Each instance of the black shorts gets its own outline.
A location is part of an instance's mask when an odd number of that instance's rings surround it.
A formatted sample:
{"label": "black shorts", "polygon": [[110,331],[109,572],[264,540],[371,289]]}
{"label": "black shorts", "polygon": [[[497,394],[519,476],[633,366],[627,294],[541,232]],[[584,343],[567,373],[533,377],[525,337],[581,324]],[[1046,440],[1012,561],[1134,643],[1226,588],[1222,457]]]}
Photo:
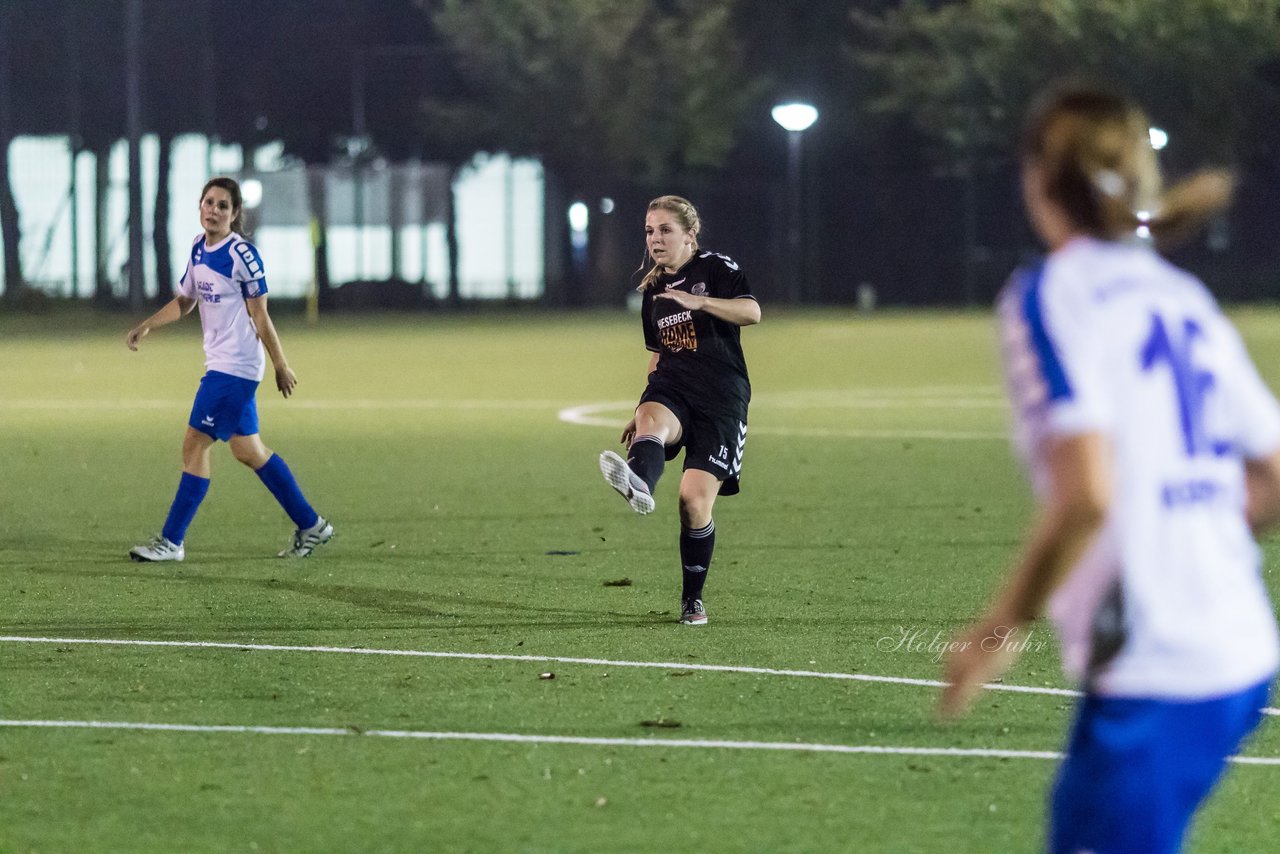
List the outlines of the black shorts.
{"label": "black shorts", "polygon": [[663,405],[675,415],[681,426],[681,438],[676,444],[666,446],[666,458],[669,462],[680,453],[681,449],[685,450],[684,470],[695,469],[711,473],[721,482],[719,495],[734,495],[740,491],[740,478],[747,431],[747,402],[730,401],[715,405],[692,406],[687,396],[671,384],[651,380],[640,399],[640,403],[653,402]]}

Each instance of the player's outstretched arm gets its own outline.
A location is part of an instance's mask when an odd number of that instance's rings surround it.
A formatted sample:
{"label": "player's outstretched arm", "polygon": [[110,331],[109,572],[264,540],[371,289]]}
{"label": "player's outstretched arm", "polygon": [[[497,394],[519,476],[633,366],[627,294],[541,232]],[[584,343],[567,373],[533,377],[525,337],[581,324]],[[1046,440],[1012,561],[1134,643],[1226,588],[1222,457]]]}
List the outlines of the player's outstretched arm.
{"label": "player's outstretched arm", "polygon": [[687,309],[705,312],[719,319],[738,326],[752,325],[760,322],[761,316],[760,306],[755,299],[749,298],[727,299],[693,295],[679,290],[670,290],[654,294],[656,299],[670,299]]}
{"label": "player's outstretched arm", "polygon": [[136,351],[142,340],[152,329],[167,325],[180,319],[191,311],[197,302],[193,299],[182,296],[177,296],[152,315],[129,331],[126,336],[126,345],[130,351]]}
{"label": "player's outstretched arm", "polygon": [[271,359],[274,369],[277,388],[286,399],[291,395],[297,383],[297,378],[287,363],[279,337],[267,309],[267,297],[266,294],[245,300],[246,306],[257,330],[258,335]]}

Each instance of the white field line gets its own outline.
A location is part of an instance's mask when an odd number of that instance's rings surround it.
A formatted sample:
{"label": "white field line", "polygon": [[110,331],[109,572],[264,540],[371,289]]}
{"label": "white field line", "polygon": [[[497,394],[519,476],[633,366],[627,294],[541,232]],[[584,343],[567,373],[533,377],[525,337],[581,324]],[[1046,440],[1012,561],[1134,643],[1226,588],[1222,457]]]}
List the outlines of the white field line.
{"label": "white field line", "polygon": [[[294,399],[289,402],[289,407],[316,410],[418,410],[441,409],[470,410],[523,410],[562,409],[563,401],[535,399],[398,399]],[[757,400],[757,405],[773,409],[844,409],[938,408],[949,409],[1006,409],[1005,401],[995,398],[877,398],[853,396],[842,398],[789,399],[785,398]],[[190,402],[177,399],[20,399],[0,401],[0,406],[11,409],[60,411],[157,410],[186,407]],[[634,401],[603,404],[589,404],[562,410],[567,413],[584,408],[616,409],[628,410],[634,406]]]}
{"label": "white field line", "polygon": [[[770,668],[747,666],[601,659],[574,657],[384,649],[355,647],[310,646],[200,641],[176,641],[133,639],[56,638],[32,636],[0,636],[0,643],[29,643],[221,649],[279,652],[301,652],[475,660],[575,664],[598,666],[736,673],[907,685],[936,688],[945,687],[948,683],[937,680],[853,673]],[[988,690],[1075,698],[1081,696],[1081,692],[1071,689],[991,683],[984,686]],[[1263,709],[1265,714],[1280,715],[1280,709]]]}
{"label": "white field line", "polygon": [[904,399],[940,397],[949,398],[979,398],[1004,400],[1005,388],[999,385],[971,386],[948,386],[872,387],[851,388],[794,390],[782,392],[766,392],[756,398],[760,400],[779,401],[841,400],[853,397],[866,397]]}
{"label": "white field line", "polygon": [[558,413],[558,419],[563,422],[585,426],[614,427],[624,427],[627,421],[614,418],[601,418],[598,413],[608,411],[622,410],[629,413],[636,404],[635,401],[592,403],[561,409]]}
{"label": "white field line", "polygon": [[892,397],[864,397],[855,395],[846,397],[781,398],[761,397],[752,401],[754,406],[770,409],[880,409],[903,408],[981,409],[1006,410],[1008,406],[1002,398],[970,398],[926,397],[914,398]]}
{"label": "white field line", "polygon": [[[245,651],[329,653],[448,659],[574,664],[580,665],[768,675],[801,678],[813,678],[933,687],[944,687],[947,683],[935,680],[865,674],[768,668],[748,666],[704,664],[681,662],[655,662],[574,657],[385,649],[354,647],[310,646],[200,641],[179,641],[123,639],[57,638],[29,636],[0,636],[1,643],[30,643],[222,649]],[[1010,685],[994,683],[986,686],[992,690],[1071,697],[1080,697],[1079,692],[1068,689]]]}
{"label": "white field line", "polygon": [[[752,426],[751,431],[754,436],[759,434],[793,437],[903,440],[907,439],[953,441],[979,440],[984,441],[1008,441],[1008,434],[998,431],[959,431],[937,430],[880,430],[790,427],[760,427]],[[616,426],[623,426],[621,422]]]}
{"label": "white field line", "polygon": [[[880,409],[910,407],[922,408],[1007,409],[1007,404],[996,387],[921,387],[896,389],[891,388],[796,392],[757,396],[757,406],[783,409],[828,408]],[[541,399],[318,399],[296,398],[288,402],[290,407],[317,410],[409,410],[454,409],[463,410],[562,409],[565,401]],[[158,410],[189,407],[189,399],[138,399],[126,398],[86,400],[78,399],[38,398],[30,399],[0,400],[0,408],[27,410]],[[578,409],[615,409],[628,410],[634,406],[634,400],[618,403],[594,403],[562,410],[569,413]]]}
{"label": "white field line", "polygon": [[[0,720],[0,727],[25,728],[119,730],[192,733],[335,736],[363,736],[380,738],[618,747],[699,748],[713,749],[943,757],[1060,760],[1064,755],[1057,751],[1011,750],[1007,749],[850,745],[821,743],[680,739],[586,737],[487,732],[454,732],[339,728],[331,727],[295,727],[248,725],[209,725],[133,722],[54,720]],[[1228,761],[1250,765],[1280,766],[1280,757],[1252,757],[1232,756]]]}
{"label": "white field line", "polygon": [[[543,400],[451,399],[365,399],[319,400],[295,399],[288,403],[289,408],[313,411],[416,411],[439,410],[468,411],[525,411],[556,410],[560,421],[584,426],[622,428],[627,421],[622,417],[604,417],[603,412],[629,412],[635,401],[593,403],[564,408],[563,401]],[[832,409],[889,409],[905,407],[959,409],[1003,409],[1006,405],[998,398],[931,398],[895,397],[881,390],[876,397],[866,397],[855,391],[848,396],[783,397],[760,400],[757,405],[775,409],[821,408]],[[752,435],[882,440],[1005,441],[1008,437],[1003,431],[889,430],[754,426]],[[182,410],[189,407],[189,401],[160,399],[79,400],[75,399],[0,400],[0,411],[110,411],[125,412]]]}
{"label": "white field line", "polygon": [[[315,410],[422,410],[441,409],[464,410],[551,410],[563,407],[563,401],[522,399],[510,400],[486,399],[363,399],[322,400],[293,399],[288,402],[288,407]],[[55,399],[36,399],[32,400],[0,400],[0,409],[45,410],[112,410],[125,411],[178,409],[189,408],[190,400],[140,399],[94,400]]]}
{"label": "white field line", "polygon": [[[907,439],[955,441],[972,440],[992,440],[1005,441],[1008,437],[1006,433],[998,431],[899,430],[874,430],[831,428],[779,427],[762,427],[753,425],[750,429],[750,435],[797,436],[819,438],[882,439],[896,440]],[[626,423],[625,418],[601,416],[602,412],[630,411],[635,402],[606,402],[581,405],[560,410],[558,416],[560,421],[583,426],[623,428]]]}
{"label": "white field line", "polygon": [[[1060,759],[1062,754],[1055,751],[1005,750],[998,749],[825,744],[821,743],[678,739],[585,737],[488,732],[450,732],[337,728],[240,725],[207,725],[102,721],[0,720],[0,727],[22,728],[93,729],[203,733],[244,733],[278,735],[368,736],[384,738],[620,747],[699,748],[864,754],[997,758]],[[1272,764],[1267,756],[1254,763]]]}

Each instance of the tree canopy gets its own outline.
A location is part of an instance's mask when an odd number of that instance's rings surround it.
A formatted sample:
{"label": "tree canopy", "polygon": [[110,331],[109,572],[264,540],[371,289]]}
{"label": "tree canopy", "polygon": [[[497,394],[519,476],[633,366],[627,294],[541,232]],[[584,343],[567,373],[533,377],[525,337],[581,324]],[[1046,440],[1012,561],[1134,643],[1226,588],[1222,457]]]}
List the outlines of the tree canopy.
{"label": "tree canopy", "polygon": [[427,100],[426,123],[439,129],[482,131],[495,149],[538,156],[578,190],[606,187],[615,182],[655,186],[685,172],[719,167],[734,144],[743,112],[755,87],[730,19],[735,0],[564,0],[552,4],[536,0],[426,0],[423,4],[448,46],[464,87],[465,101],[455,95]]}
{"label": "tree canopy", "polygon": [[1225,162],[1247,157],[1264,141],[1246,130],[1261,130],[1256,119],[1275,113],[1277,90],[1258,73],[1263,63],[1280,53],[1280,0],[992,0],[942,3],[908,0],[879,14],[853,12],[865,41],[856,54],[860,67],[873,71],[881,85],[871,105],[877,109],[910,115],[920,130],[941,144],[943,151],[1009,152],[1022,114],[1034,93],[1055,79],[1073,76],[1117,86],[1137,97],[1184,151]]}

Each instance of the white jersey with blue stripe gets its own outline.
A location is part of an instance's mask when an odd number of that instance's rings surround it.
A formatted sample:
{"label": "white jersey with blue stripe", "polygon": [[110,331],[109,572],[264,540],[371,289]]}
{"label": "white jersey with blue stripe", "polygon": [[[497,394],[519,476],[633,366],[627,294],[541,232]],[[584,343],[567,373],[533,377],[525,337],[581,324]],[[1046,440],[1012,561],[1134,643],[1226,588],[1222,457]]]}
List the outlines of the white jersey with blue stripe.
{"label": "white jersey with blue stripe", "polygon": [[[1258,375],[1238,335],[1203,285],[1146,247],[1079,238],[1054,252],[1039,267],[1015,274],[999,300],[1003,356],[1014,415],[1014,441],[1040,497],[1050,488],[1046,454],[1049,439],[1099,433],[1108,440],[1113,473],[1111,509],[1097,538],[1052,595],[1047,609],[1060,637],[1066,671],[1102,695],[1201,699],[1240,690],[1272,676],[1280,659],[1275,616],[1260,574],[1261,557],[1245,518],[1244,459],[1267,456],[1280,448],[1280,407]],[[1092,667],[1100,619],[1119,590],[1124,637],[1117,654],[1105,663]]]}
{"label": "white jersey with blue stripe", "polygon": [[265,371],[265,354],[254,323],[248,313],[245,301],[268,293],[264,269],[255,247],[235,232],[213,246],[207,246],[203,235],[198,236],[193,243],[187,266],[178,286],[181,295],[198,301],[207,369],[261,382]]}

